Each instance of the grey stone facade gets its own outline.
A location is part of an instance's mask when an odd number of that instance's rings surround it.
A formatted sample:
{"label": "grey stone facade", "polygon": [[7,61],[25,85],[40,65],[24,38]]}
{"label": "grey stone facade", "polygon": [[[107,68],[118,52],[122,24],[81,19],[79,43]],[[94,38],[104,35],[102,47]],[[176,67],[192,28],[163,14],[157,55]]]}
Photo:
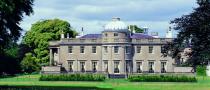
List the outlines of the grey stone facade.
{"label": "grey stone facade", "polygon": [[121,22],[119,18],[115,18],[112,22],[107,25],[101,34],[89,34],[82,36],[78,38],[70,38],[66,37],[66,38],[62,37],[59,41],[49,41],[50,48],[49,46],[50,52],[50,66],[61,66],[63,71],[71,73],[78,72],[87,72],[104,73],[115,74],[138,73],[163,73],[174,72],[174,68],[175,60],[170,57],[163,57],[161,51],[161,47],[168,42],[172,42],[173,38],[155,38],[149,35],[141,33],[133,33]]}

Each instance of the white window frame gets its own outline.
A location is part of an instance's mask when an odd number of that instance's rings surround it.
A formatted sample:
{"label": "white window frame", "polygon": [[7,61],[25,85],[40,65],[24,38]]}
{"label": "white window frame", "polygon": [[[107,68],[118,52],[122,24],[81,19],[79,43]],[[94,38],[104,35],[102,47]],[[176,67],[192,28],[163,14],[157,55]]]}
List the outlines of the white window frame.
{"label": "white window frame", "polygon": [[[119,54],[119,46],[114,46],[114,52],[115,54]],[[115,52],[115,47],[117,47],[117,52]]]}
{"label": "white window frame", "polygon": [[[73,54],[73,46],[68,46],[68,52],[69,54]],[[71,53],[70,51],[71,48]]]}
{"label": "white window frame", "polygon": [[[80,47],[80,53],[83,54],[85,54],[85,46],[81,46]],[[82,51],[82,47],[83,47],[83,53],[81,51]]]}

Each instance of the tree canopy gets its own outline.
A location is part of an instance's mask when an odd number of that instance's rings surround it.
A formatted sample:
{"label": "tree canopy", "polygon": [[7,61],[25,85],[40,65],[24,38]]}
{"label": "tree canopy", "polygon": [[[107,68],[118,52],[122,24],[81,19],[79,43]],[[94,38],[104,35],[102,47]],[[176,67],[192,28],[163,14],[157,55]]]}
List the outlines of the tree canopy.
{"label": "tree canopy", "polygon": [[6,48],[10,41],[17,41],[21,34],[22,29],[20,28],[19,23],[22,19],[24,15],[30,15],[33,11],[32,7],[33,3],[34,0],[1,0],[0,3],[0,54],[3,54],[4,52],[4,48]]}
{"label": "tree canopy", "polygon": [[135,31],[135,33],[143,33],[144,30],[141,28],[140,28],[136,25],[129,25],[129,26],[131,30],[131,31]]}
{"label": "tree canopy", "polygon": [[[39,21],[32,25],[31,29],[27,32],[23,38],[23,39],[22,43],[28,46],[31,50],[30,53],[32,54],[26,54],[26,58],[23,60],[26,60],[31,57],[32,57],[31,60],[35,60],[36,63],[40,65],[47,65],[49,62],[49,53],[48,44],[50,40],[59,40],[60,38],[61,33],[69,33],[70,38],[71,37],[75,37],[77,33],[72,29],[70,24],[66,21],[65,21],[58,19],[53,19],[51,20],[43,20]],[[22,62],[26,62],[28,61],[24,61]]]}
{"label": "tree canopy", "polygon": [[170,43],[166,46],[167,52],[166,54],[170,54],[169,53],[175,58],[180,58],[180,52],[181,52],[187,47],[191,48],[192,52],[187,54],[190,56],[188,61],[187,63],[195,68],[198,65],[205,65],[210,59],[210,17],[210,1],[208,0],[197,0],[198,7],[193,10],[193,12],[188,15],[183,15],[183,16],[172,21],[170,22],[174,25],[174,29],[178,31],[177,39],[176,37],[174,40],[174,42]]}

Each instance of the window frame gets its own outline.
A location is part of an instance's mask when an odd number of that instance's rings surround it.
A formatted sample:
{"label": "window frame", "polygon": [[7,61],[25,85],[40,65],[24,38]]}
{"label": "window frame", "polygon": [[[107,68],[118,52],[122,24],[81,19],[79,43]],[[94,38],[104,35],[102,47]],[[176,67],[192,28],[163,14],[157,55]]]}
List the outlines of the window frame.
{"label": "window frame", "polygon": [[92,46],[92,53],[96,54],[97,52],[97,46]]}
{"label": "window frame", "polygon": [[150,46],[148,47],[149,49],[149,53],[153,53],[154,51],[154,46]]}
{"label": "window frame", "polygon": [[114,46],[114,52],[115,54],[119,54],[119,46]]}
{"label": "window frame", "polygon": [[130,53],[130,50],[129,46],[125,46],[125,53],[128,54]]}
{"label": "window frame", "polygon": [[154,68],[153,67],[155,66],[155,62],[153,61],[149,61],[148,64],[149,68],[148,66],[148,72],[150,73],[154,73]]}
{"label": "window frame", "polygon": [[80,72],[85,72],[85,61],[80,61]]}
{"label": "window frame", "polygon": [[114,33],[114,37],[115,37],[119,36],[118,33]]}
{"label": "window frame", "polygon": [[[68,70],[69,68],[68,72],[73,72],[74,71],[73,68],[74,64],[73,66],[74,62],[75,61],[67,61],[68,63]],[[70,63],[71,63],[71,64],[70,65]]]}
{"label": "window frame", "polygon": [[161,68],[160,66],[161,70],[161,73],[166,73],[167,62],[165,61],[161,61]]}
{"label": "window frame", "polygon": [[142,46],[141,48],[141,46],[137,46],[136,49],[136,53],[141,53]]}
{"label": "window frame", "polygon": [[114,73],[120,73],[120,69],[119,68],[120,62],[118,61],[114,61]]}
{"label": "window frame", "polygon": [[103,49],[104,47],[104,52],[107,53],[108,53],[108,46],[104,46]]}
{"label": "window frame", "polygon": [[[136,64],[136,72],[138,73],[142,73],[143,72],[142,68],[143,62],[141,61],[137,61]],[[139,69],[141,70],[138,70]]]}
{"label": "window frame", "polygon": [[72,54],[73,52],[73,46],[68,46],[68,53]]}
{"label": "window frame", "polygon": [[95,72],[93,73],[97,72],[97,63],[98,65],[97,61],[92,61],[92,72]]}
{"label": "window frame", "polygon": [[80,46],[80,53],[84,54],[85,52],[85,46]]}

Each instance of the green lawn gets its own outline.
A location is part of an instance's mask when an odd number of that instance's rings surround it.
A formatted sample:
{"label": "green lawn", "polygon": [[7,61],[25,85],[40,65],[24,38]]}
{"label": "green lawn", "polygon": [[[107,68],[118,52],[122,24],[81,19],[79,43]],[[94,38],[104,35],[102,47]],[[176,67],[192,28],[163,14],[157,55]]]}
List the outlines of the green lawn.
{"label": "green lawn", "polygon": [[85,82],[79,81],[81,82],[73,81],[53,81],[55,82],[49,81],[40,81],[38,80],[40,76],[41,75],[22,75],[20,76],[13,77],[9,78],[6,78],[0,79],[0,85],[17,86],[63,86],[88,87],[92,87],[107,88],[111,88],[115,90],[210,90],[210,77],[197,77],[198,81],[199,82],[193,83],[187,83],[163,82],[128,82],[127,80],[123,79],[110,79],[103,82]]}

